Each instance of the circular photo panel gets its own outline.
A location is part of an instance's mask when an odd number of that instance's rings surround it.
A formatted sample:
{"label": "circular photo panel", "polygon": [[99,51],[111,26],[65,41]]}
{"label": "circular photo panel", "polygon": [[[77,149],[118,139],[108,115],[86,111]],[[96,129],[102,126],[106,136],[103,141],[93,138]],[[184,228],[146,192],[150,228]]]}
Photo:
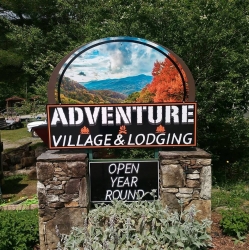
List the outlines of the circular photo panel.
{"label": "circular photo panel", "polygon": [[76,49],[69,54],[57,65],[50,78],[48,89],[48,100],[49,104],[61,103],[62,104],[96,104],[119,103],[154,103],[177,102],[195,102],[195,87],[194,80],[190,71],[182,59],[168,49],[162,46],[144,39],[132,37],[109,37],[91,42]]}

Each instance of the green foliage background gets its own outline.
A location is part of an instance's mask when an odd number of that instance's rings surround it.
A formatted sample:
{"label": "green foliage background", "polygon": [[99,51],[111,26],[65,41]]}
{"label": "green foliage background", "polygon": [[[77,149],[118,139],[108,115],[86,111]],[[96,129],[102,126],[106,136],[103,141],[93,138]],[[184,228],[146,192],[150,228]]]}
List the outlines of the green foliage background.
{"label": "green foliage background", "polygon": [[[169,0],[165,1],[159,0],[82,0],[0,0],[0,20],[0,107],[4,106],[5,99],[16,94],[25,98],[34,95],[41,96],[41,102],[46,103],[46,87],[50,76],[54,68],[60,60],[72,50],[85,43],[101,38],[113,36],[131,36],[144,38],[160,44],[170,49],[180,56],[190,68],[196,82],[198,109],[198,146],[211,153],[213,157],[215,181],[224,180],[226,176],[231,176],[235,179],[243,179],[248,178],[248,124],[244,117],[244,113],[248,110],[249,92],[248,70],[249,66],[249,52],[248,48],[249,34],[249,0]],[[16,15],[11,15],[9,11],[13,11]]]}
{"label": "green foliage background", "polygon": [[32,210],[10,211],[0,211],[0,250],[12,249],[15,250],[30,250],[39,242],[38,219],[38,213],[37,208],[36,210]]}

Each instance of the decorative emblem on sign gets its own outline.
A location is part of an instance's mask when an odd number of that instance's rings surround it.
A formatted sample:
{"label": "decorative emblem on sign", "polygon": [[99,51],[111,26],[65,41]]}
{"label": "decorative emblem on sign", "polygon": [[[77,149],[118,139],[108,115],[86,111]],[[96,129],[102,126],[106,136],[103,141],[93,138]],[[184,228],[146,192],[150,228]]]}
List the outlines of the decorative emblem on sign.
{"label": "decorative emblem on sign", "polygon": [[126,126],[122,125],[124,126],[120,126],[119,133],[120,134],[127,134]]}
{"label": "decorative emblem on sign", "polygon": [[156,132],[157,133],[165,133],[166,131],[164,127],[164,126],[161,125],[157,127]]}
{"label": "decorative emblem on sign", "polygon": [[80,134],[89,134],[90,133],[89,129],[85,126],[81,129]]}

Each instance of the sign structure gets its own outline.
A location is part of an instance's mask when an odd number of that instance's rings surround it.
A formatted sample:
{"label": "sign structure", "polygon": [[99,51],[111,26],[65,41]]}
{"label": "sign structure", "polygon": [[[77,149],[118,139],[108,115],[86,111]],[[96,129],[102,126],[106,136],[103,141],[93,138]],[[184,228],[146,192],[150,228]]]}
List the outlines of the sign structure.
{"label": "sign structure", "polygon": [[[63,58],[55,68],[50,78],[48,86],[47,125],[43,140],[48,142],[49,149],[68,149],[137,148],[196,147],[197,143],[196,135],[197,123],[197,105],[195,101],[195,84],[190,70],[181,58],[172,51],[159,44],[141,38],[131,37],[108,37],[91,42],[77,48]],[[116,199],[135,202],[137,193],[141,196],[155,188],[158,197],[158,160],[126,160],[101,161],[90,159],[89,162],[91,186],[91,202],[109,202]],[[145,194],[144,199],[151,200],[151,196]]]}
{"label": "sign structure", "polygon": [[156,198],[158,198],[158,189],[159,191],[158,182],[158,167],[159,163],[155,160],[147,161],[137,161],[135,160],[127,161],[116,161],[94,162],[90,162],[89,166],[91,190],[91,202],[110,202],[115,199],[129,201],[137,201],[137,192],[141,198],[144,195],[143,200],[153,200],[152,196],[146,193],[155,190]]}
{"label": "sign structure", "polygon": [[163,103],[159,104],[132,104],[102,105],[48,105],[47,107],[49,138],[49,149],[75,148],[84,148],[139,147],[151,147],[196,146],[196,103]]}

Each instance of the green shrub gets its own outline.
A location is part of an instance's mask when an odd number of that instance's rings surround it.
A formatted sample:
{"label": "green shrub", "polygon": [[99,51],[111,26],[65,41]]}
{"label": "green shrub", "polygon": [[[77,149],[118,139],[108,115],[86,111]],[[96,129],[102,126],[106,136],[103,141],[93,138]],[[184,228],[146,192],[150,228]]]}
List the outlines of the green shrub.
{"label": "green shrub", "polygon": [[249,231],[249,214],[240,209],[228,209],[230,210],[225,210],[221,211],[222,216],[222,220],[220,222],[221,227],[224,233],[231,236],[244,235]]}
{"label": "green shrub", "polygon": [[71,249],[98,250],[102,249],[109,250],[116,250],[131,249],[135,250],[152,249],[175,249],[182,249],[186,250],[203,249],[209,246],[211,238],[205,231],[212,223],[208,220],[204,220],[200,223],[195,220],[196,211],[193,206],[188,212],[179,212],[170,213],[167,207],[163,208],[159,200],[154,202],[142,201],[128,203],[121,201],[114,200],[111,205],[99,205],[88,213],[84,218],[84,224],[82,228],[73,228],[70,235],[63,235],[58,232],[58,235],[61,239],[57,249]]}
{"label": "green shrub", "polygon": [[22,211],[0,211],[0,250],[29,250],[33,249],[34,245],[39,242],[38,214],[38,210],[24,210]]}
{"label": "green shrub", "polygon": [[239,182],[235,184],[234,183],[226,184],[220,187],[221,186],[215,186],[212,191],[212,209],[214,209],[218,207],[225,206],[231,208],[238,208],[242,206],[245,201],[249,200],[249,190],[248,183],[244,182]]}

